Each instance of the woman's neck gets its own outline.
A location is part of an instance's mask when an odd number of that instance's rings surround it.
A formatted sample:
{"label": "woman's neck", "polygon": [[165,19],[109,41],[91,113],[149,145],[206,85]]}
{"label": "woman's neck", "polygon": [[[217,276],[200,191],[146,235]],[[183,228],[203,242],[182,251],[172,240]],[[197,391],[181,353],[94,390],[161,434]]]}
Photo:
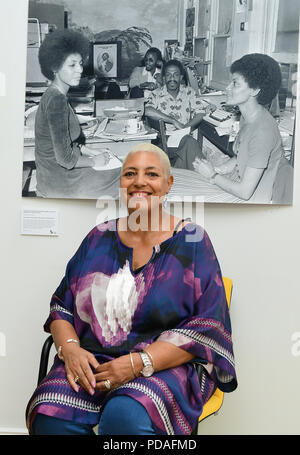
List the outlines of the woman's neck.
{"label": "woman's neck", "polygon": [[167,234],[174,231],[175,226],[178,221],[174,216],[166,212],[162,211],[155,216],[151,216],[145,213],[144,218],[143,216],[135,215],[133,211],[127,218],[120,218],[118,225],[118,231],[125,233],[125,236],[127,237],[138,239],[147,243],[150,242],[154,238],[158,238]]}
{"label": "woman's neck", "polygon": [[239,106],[240,111],[245,121],[245,123],[249,124],[254,122],[259,114],[260,114],[263,108],[263,106],[262,106],[255,101],[256,102],[252,102],[242,105]]}
{"label": "woman's neck", "polygon": [[62,94],[67,95],[68,92],[70,87],[66,84],[61,83],[59,80],[54,79],[51,85],[57,88]]}

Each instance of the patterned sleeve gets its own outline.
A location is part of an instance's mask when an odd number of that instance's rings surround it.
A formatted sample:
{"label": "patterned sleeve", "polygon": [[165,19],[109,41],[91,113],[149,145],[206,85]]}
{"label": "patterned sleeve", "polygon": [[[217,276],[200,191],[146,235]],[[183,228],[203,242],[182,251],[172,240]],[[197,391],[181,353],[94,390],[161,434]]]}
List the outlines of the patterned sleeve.
{"label": "patterned sleeve", "polygon": [[190,106],[191,108],[191,118],[200,113],[205,113],[205,110],[206,104],[204,104],[201,98],[193,89],[189,87]]}
{"label": "patterned sleeve", "polygon": [[50,325],[53,320],[64,320],[74,325],[74,302],[72,289],[76,282],[76,278],[78,275],[88,247],[88,235],[83,241],[74,256],[70,260],[67,265],[65,275],[60,284],[54,293],[50,302],[50,313],[44,325],[44,329],[46,332],[50,332]]}
{"label": "patterned sleeve", "polygon": [[164,341],[172,343],[194,355],[196,359],[202,361],[210,366],[210,375],[219,388],[225,392],[233,391],[237,386],[233,349],[231,335],[231,326],[229,313],[220,267],[208,235],[204,232],[203,239],[199,242],[197,242],[194,267],[195,267],[194,290],[195,294],[194,313],[190,318],[183,321],[175,328],[164,332],[158,337],[158,341]]}

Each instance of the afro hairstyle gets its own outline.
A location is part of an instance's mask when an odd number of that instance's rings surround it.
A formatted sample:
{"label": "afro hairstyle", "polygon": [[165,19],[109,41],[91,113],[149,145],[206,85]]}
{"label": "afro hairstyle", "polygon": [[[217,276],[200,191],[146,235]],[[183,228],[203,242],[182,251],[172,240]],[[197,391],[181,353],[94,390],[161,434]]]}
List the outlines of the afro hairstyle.
{"label": "afro hairstyle", "polygon": [[243,76],[250,88],[256,89],[259,88],[260,90],[257,96],[257,102],[262,105],[269,105],[280,89],[282,79],[280,66],[273,58],[264,54],[254,53],[245,55],[231,64],[230,71],[232,74],[237,73]]}
{"label": "afro hairstyle", "polygon": [[82,34],[73,30],[66,29],[62,31],[58,30],[48,34],[42,43],[40,48],[38,57],[42,73],[47,79],[52,80],[54,79],[54,72],[61,68],[68,55],[79,53],[85,62],[89,54],[89,40]]}

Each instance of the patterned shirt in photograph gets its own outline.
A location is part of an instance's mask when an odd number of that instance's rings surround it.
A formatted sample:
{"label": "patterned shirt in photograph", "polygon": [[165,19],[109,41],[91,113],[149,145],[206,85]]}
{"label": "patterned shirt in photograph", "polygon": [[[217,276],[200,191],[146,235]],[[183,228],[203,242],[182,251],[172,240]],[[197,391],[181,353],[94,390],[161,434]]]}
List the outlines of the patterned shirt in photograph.
{"label": "patterned shirt in photograph", "polygon": [[[179,92],[176,98],[169,94],[166,85],[153,91],[148,98],[147,107],[151,107],[160,111],[165,114],[174,118],[185,125],[187,123],[197,114],[205,112],[205,107],[207,106],[193,88],[185,86],[181,84],[180,87]],[[167,131],[171,131],[176,128],[170,124],[166,124]]]}

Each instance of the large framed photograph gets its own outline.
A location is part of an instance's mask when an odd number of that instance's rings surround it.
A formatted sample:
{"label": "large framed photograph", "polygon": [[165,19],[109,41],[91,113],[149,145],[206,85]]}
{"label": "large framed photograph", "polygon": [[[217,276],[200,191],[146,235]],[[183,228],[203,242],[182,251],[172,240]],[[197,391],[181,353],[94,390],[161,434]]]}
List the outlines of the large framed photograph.
{"label": "large framed photograph", "polygon": [[94,74],[99,78],[117,78],[120,73],[121,41],[109,42],[101,42],[97,41],[92,44],[92,53]]}
{"label": "large framed photograph", "polygon": [[[300,2],[295,0],[262,0],[258,2],[242,0],[153,0],[150,5],[148,0],[88,0],[81,2],[74,0],[29,0],[28,19],[26,90],[25,99],[22,197],[93,199],[118,198],[120,169],[127,153],[137,144],[147,142],[160,146],[170,157],[174,182],[167,200],[181,202],[186,197],[207,203],[232,204],[293,204],[294,164],[298,151],[295,140],[297,93],[299,25]],[[172,89],[160,73],[161,65],[147,69],[144,56],[152,49],[152,60],[159,60],[157,50],[164,55],[164,64],[168,66],[170,58],[178,60],[182,77]],[[58,32],[79,34],[78,43],[62,53],[59,48],[44,56],[42,69],[40,59],[40,48]],[[147,107],[151,89],[143,91],[139,87],[153,78],[161,83],[151,107],[169,117],[162,131]],[[72,80],[65,80],[65,71],[80,54],[82,58],[81,73],[72,75]],[[237,77],[246,83],[247,105],[232,88]],[[249,107],[250,91],[255,97],[255,116]],[[260,65],[259,78],[254,70]],[[81,55],[84,47],[89,56]],[[54,105],[58,100],[64,107]],[[187,130],[192,122],[192,132]]]}

